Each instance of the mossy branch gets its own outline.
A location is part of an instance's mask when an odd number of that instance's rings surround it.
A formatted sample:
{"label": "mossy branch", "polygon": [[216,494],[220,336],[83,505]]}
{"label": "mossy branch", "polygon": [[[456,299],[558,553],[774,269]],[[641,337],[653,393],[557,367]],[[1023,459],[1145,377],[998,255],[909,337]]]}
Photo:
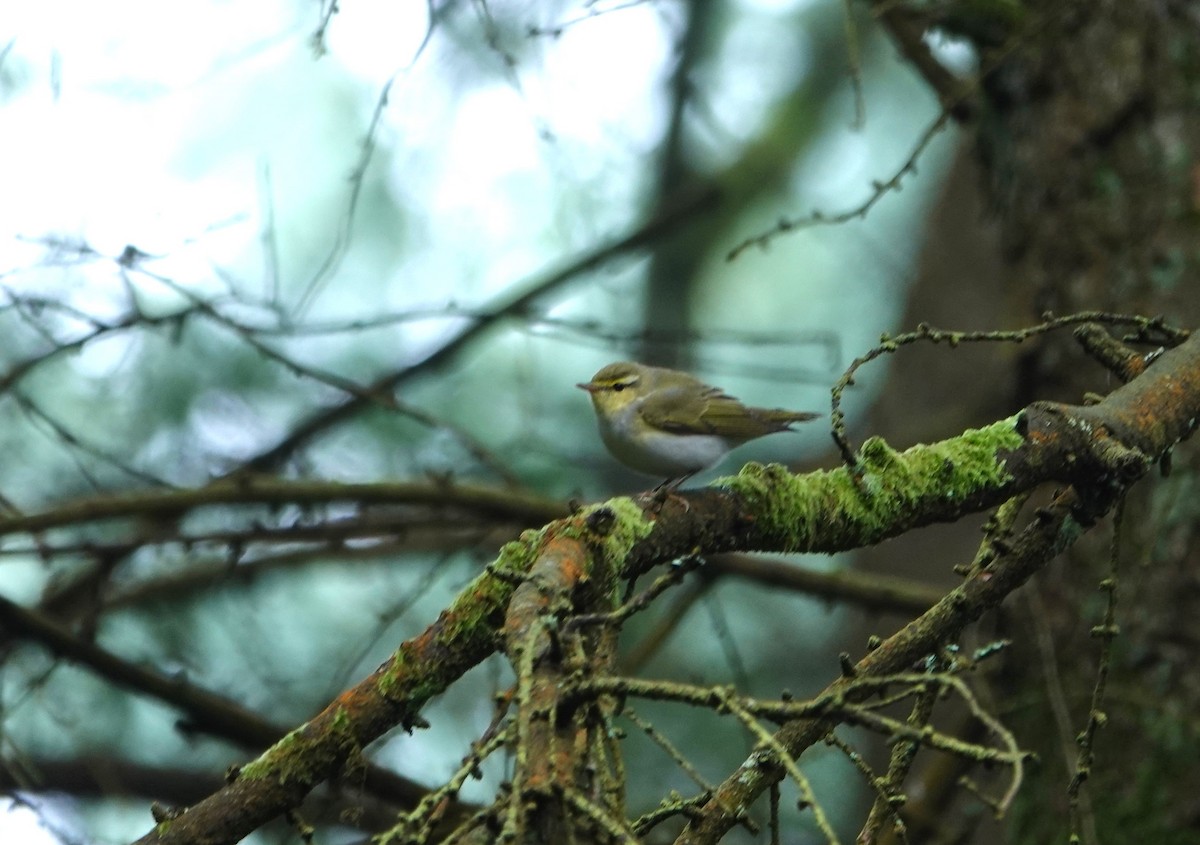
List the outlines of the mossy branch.
{"label": "mossy branch", "polygon": [[[857,678],[900,672],[995,605],[1069,544],[1167,451],[1191,433],[1200,419],[1200,340],[1194,336],[1161,356],[1142,374],[1091,407],[1036,402],[1017,415],[940,443],[897,452],[878,439],[865,443],[856,467],[794,476],[779,467],[751,466],[709,489],[673,495],[660,508],[623,497],[578,512],[505,546],[497,560],[467,587],[426,632],[404,643],[377,671],[249,765],[223,789],[151,831],[140,842],[232,843],[299,802],[309,790],[341,769],[362,748],[396,726],[419,725],[419,710],[428,700],[498,648],[509,602],[529,571],[549,550],[585,580],[594,571],[632,577],[667,559],[724,551],[833,551],[871,544],[921,525],[950,520],[993,506],[1049,480],[1073,486],[967,581],[852,667]],[[681,843],[715,842],[737,819],[724,808],[745,806],[784,775],[782,762],[771,763],[769,751],[730,776],[681,836]],[[829,719],[813,718],[787,722],[770,742],[794,758],[829,731]]]}

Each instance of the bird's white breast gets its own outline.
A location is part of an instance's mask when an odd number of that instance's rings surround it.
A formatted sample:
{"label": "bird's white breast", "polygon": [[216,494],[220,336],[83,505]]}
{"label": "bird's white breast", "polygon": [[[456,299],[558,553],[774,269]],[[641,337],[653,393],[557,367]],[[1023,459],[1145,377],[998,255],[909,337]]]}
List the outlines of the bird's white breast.
{"label": "bird's white breast", "polygon": [[704,434],[684,435],[648,429],[637,417],[639,403],[635,402],[608,418],[600,416],[599,425],[601,437],[612,454],[624,464],[644,474],[672,478],[693,473],[713,465],[729,451],[731,444],[721,436]]}

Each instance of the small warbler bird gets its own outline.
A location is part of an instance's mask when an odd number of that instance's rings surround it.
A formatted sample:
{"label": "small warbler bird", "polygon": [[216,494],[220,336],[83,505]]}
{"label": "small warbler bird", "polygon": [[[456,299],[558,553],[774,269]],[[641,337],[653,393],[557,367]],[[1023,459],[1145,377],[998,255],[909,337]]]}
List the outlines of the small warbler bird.
{"label": "small warbler bird", "polygon": [[603,443],[616,458],[630,468],[647,475],[667,477],[660,488],[674,488],[689,477],[719,461],[729,450],[767,434],[791,430],[791,424],[815,419],[818,414],[746,406],[738,400],[684,372],[630,362],[617,362],[604,367],[587,382],[576,385],[590,394]]}

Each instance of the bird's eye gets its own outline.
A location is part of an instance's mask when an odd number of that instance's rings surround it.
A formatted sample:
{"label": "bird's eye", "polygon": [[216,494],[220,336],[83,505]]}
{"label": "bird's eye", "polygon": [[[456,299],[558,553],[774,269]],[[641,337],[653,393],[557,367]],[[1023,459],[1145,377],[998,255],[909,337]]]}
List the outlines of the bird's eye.
{"label": "bird's eye", "polygon": [[613,384],[612,388],[615,392],[619,392],[623,390],[629,386],[628,384],[619,382]]}

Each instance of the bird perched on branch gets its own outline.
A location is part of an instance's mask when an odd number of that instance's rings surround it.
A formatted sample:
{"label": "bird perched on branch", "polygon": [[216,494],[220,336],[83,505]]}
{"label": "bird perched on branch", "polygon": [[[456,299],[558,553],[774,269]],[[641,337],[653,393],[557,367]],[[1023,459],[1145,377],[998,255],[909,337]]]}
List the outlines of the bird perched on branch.
{"label": "bird perched on branch", "polygon": [[630,362],[616,362],[601,368],[590,381],[576,385],[590,394],[603,442],[616,459],[640,473],[667,478],[659,487],[673,489],[694,474],[716,463],[730,450],[758,437],[790,430],[793,423],[813,420],[818,414],[777,409],[751,407],[684,372]]}

